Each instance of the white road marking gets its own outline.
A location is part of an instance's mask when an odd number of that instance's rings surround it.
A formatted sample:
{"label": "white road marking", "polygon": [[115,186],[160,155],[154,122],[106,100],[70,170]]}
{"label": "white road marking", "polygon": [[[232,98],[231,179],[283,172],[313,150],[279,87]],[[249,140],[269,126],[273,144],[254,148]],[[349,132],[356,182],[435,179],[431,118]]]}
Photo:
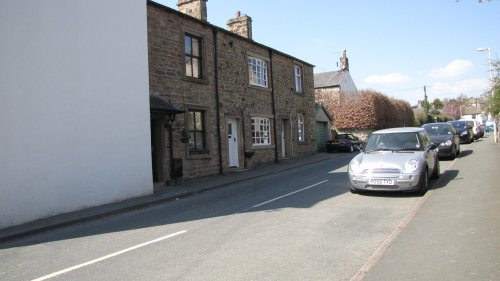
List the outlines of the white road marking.
{"label": "white road marking", "polygon": [[328,174],[339,173],[347,173],[347,169],[348,165],[345,165],[345,166],[338,168],[327,173],[330,173]]}
{"label": "white road marking", "polygon": [[183,234],[187,232],[187,230],[183,230],[175,233],[158,238],[129,248],[107,255],[90,261],[61,270],[39,278],[31,280],[34,281],[40,281],[49,279],[63,274],[92,264],[100,262],[105,260],[125,253],[131,251],[135,250],[139,248],[144,247],[151,244]]}
{"label": "white road marking", "polygon": [[267,204],[278,200],[300,192],[304,191],[313,187],[324,183],[328,181],[329,180],[324,180],[322,181],[309,186],[295,191],[284,195],[259,204],[252,206],[250,209],[256,208]]}

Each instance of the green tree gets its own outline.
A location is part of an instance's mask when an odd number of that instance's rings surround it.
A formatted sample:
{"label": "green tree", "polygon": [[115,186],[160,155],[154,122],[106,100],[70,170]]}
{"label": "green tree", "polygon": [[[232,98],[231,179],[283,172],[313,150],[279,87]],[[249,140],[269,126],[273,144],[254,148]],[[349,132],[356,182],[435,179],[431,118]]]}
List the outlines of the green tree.
{"label": "green tree", "polygon": [[499,77],[500,69],[500,62],[498,61],[494,61],[496,62],[492,62],[493,66],[494,69],[496,73],[493,79],[493,89],[492,87],[493,96],[490,96],[490,97],[487,103],[489,113],[493,115],[495,119],[497,118],[499,113],[500,113],[500,75]]}
{"label": "green tree", "polygon": [[424,109],[425,114],[427,117],[427,118],[431,117],[429,115],[431,108],[431,106],[428,100],[428,97],[426,91],[426,86],[424,86],[424,100],[422,105]]}
{"label": "green tree", "polygon": [[434,109],[434,110],[438,110],[442,109],[444,105],[442,101],[438,98],[437,98],[433,100],[432,105]]}

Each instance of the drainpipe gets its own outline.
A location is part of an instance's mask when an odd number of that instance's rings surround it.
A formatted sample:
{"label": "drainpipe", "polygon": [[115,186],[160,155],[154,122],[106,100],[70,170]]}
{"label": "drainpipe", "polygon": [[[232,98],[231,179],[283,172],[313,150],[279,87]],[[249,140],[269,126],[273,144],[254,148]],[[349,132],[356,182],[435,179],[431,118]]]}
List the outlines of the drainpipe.
{"label": "drainpipe", "polygon": [[212,29],[213,33],[214,55],[214,74],[215,86],[216,108],[216,116],[217,114],[216,121],[218,141],[219,174],[221,175],[223,174],[222,151],[221,127],[220,116],[220,105],[219,88],[218,65],[218,58],[217,51],[218,53],[217,42],[217,30],[214,26]]}
{"label": "drainpipe", "polygon": [[294,158],[293,156],[294,152],[293,133],[293,122],[292,117],[293,119],[293,108],[292,111],[290,114],[290,148],[291,146],[290,154],[290,158]]}
{"label": "drainpipe", "polygon": [[271,93],[272,101],[272,115],[274,116],[273,121],[273,130],[275,149],[274,148],[275,155],[275,163],[279,162],[278,153],[277,133],[276,122],[276,118],[275,97],[275,91],[273,83],[274,78],[273,73],[273,53],[271,49],[268,49],[269,56],[270,60],[270,72],[269,70],[270,78]]}
{"label": "drainpipe", "polygon": [[[246,142],[245,125],[245,118],[243,109],[240,109],[242,129],[242,138],[243,150],[245,154],[246,148]],[[245,169],[248,167],[247,158],[244,154],[244,167]]]}
{"label": "drainpipe", "polygon": [[175,117],[174,113],[170,113],[168,117],[169,118],[167,128],[168,126],[169,141],[168,139],[169,145],[169,152],[170,160],[169,158],[170,164],[170,177],[176,184],[177,182],[177,177],[175,173],[174,165],[174,161],[173,136],[173,120]]}

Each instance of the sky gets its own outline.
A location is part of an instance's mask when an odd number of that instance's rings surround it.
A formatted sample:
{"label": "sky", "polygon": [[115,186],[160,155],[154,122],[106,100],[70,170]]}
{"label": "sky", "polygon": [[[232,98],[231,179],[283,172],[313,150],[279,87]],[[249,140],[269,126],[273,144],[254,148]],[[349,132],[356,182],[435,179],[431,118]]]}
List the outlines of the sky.
{"label": "sky", "polygon": [[[358,90],[372,89],[394,98],[408,101],[412,106],[424,98],[424,85],[430,102],[436,99],[453,99],[463,94],[469,97],[478,97],[490,89],[488,51],[479,52],[477,48],[490,48],[492,61],[500,58],[500,0],[493,0],[480,3],[476,0],[415,0],[411,1],[377,0],[356,0],[208,0],[207,5],[209,23],[225,29],[228,20],[235,17],[237,11],[252,17],[253,40],[314,65],[314,72],[318,73],[338,70],[343,49],[347,51],[350,73]],[[161,4],[177,10],[177,0],[156,0]]]}

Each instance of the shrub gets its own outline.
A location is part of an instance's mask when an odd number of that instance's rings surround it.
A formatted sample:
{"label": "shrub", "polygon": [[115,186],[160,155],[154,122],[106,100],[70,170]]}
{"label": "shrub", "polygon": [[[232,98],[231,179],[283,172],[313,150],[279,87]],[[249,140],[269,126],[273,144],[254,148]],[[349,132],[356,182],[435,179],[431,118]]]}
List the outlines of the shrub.
{"label": "shrub", "polygon": [[341,130],[361,128],[368,129],[377,129],[406,126],[413,126],[414,122],[413,110],[408,102],[388,97],[378,92],[371,90],[362,90],[356,98],[345,98],[335,101],[326,102],[325,105],[333,115],[334,123],[334,127]]}

